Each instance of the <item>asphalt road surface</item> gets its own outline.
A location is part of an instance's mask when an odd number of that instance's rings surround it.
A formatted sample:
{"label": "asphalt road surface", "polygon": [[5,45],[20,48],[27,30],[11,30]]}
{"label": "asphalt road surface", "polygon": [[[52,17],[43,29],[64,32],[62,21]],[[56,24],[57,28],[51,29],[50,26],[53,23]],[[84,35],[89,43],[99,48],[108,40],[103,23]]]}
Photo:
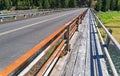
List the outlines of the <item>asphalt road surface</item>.
{"label": "asphalt road surface", "polygon": [[83,9],[79,9],[63,12],[62,12],[50,15],[43,16],[41,17],[33,18],[25,20],[13,22],[4,24],[0,24],[0,70],[1,70],[7,66],[18,58],[32,48],[37,44],[47,37],[63,25],[68,22],[76,16],[85,10],[85,9],[81,8]]}

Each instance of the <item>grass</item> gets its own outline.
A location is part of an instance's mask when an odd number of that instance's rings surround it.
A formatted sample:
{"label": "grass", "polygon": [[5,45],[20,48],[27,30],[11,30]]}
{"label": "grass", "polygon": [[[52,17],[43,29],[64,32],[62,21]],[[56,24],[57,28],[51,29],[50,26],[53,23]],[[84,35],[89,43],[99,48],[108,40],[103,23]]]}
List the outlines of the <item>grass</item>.
{"label": "grass", "polygon": [[[111,11],[107,12],[104,13],[102,12],[103,13],[98,13],[98,16],[101,20],[105,26],[107,28],[108,28],[112,29],[113,33],[112,34],[116,40],[120,43],[120,12],[114,11]],[[120,76],[120,65],[119,67],[120,63],[120,53],[118,51],[114,51],[116,50],[114,46],[111,44],[110,44],[108,48],[109,52],[110,55],[117,70],[119,76]],[[107,64],[108,71],[110,75],[111,76],[113,76],[110,66],[108,62],[106,62]],[[100,30],[102,34],[102,35],[104,38],[104,40],[106,40],[106,36],[107,37],[105,33],[104,31],[103,33],[103,29],[100,28]]]}
{"label": "grass", "polygon": [[3,11],[2,14],[12,14],[12,12],[8,11]]}
{"label": "grass", "polygon": [[116,40],[120,43],[120,12],[116,11],[108,11],[110,12],[106,12],[98,13],[98,16],[103,23],[106,27],[112,29],[113,31],[113,33],[112,33]]}

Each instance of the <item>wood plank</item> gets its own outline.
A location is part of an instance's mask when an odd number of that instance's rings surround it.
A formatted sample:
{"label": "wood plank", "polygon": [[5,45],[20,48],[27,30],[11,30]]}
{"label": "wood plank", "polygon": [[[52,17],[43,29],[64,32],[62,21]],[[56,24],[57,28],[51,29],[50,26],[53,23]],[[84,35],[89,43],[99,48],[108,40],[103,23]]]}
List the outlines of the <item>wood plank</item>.
{"label": "wood plank", "polygon": [[79,49],[77,55],[77,59],[75,65],[73,76],[84,76],[85,67],[86,61],[85,63],[86,57],[86,52],[87,54],[86,50],[87,44],[86,45],[87,41],[87,31],[85,31],[89,29],[87,27],[88,23],[88,19],[86,18],[89,16],[85,16],[84,20],[82,24],[82,29],[78,30],[80,31],[80,37],[81,35],[80,40],[80,42],[78,43],[80,43],[78,47],[79,47]]}
{"label": "wood plank", "polygon": [[94,64],[93,63],[94,67],[94,76],[104,76],[102,75],[106,76],[109,76],[107,70],[105,63],[105,59],[103,57],[102,48],[101,50],[100,42],[98,38],[97,32],[95,27],[94,20],[91,15],[91,24],[92,22],[91,27],[92,30],[91,31],[92,45],[93,58]]}
{"label": "wood plank", "polygon": [[[90,68],[90,25],[88,24],[87,29],[88,27],[87,34],[87,40],[86,45],[87,43],[86,47],[87,45],[86,50],[86,56],[85,65],[85,69],[84,76],[90,76],[91,75]],[[89,24],[89,14],[88,15],[88,22]],[[89,11],[87,12],[89,13]]]}
{"label": "wood plank", "polygon": [[[109,76],[108,73],[105,62],[105,60],[106,59],[99,57],[103,55],[99,40],[96,32],[94,22],[93,24],[90,20],[90,12],[89,10],[85,17],[83,21],[82,20],[82,24],[79,27],[78,31],[79,31],[78,39],[76,39],[77,43],[73,45],[72,43],[72,48],[74,49],[71,49],[70,55],[68,59],[68,61],[64,70],[64,74],[61,74],[61,76],[90,76],[92,75],[97,76],[101,76],[103,73],[103,76]],[[93,68],[93,69],[90,68],[94,67]],[[91,27],[91,31],[90,29]],[[93,64],[92,62],[93,60]]]}

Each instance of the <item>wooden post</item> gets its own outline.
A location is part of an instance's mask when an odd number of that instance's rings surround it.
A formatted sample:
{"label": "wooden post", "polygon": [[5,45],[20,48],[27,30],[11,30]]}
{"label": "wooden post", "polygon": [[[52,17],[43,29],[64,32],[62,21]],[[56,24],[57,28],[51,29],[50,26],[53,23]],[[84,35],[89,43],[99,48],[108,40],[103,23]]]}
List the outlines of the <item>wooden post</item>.
{"label": "wooden post", "polygon": [[66,45],[67,43],[66,47],[66,50],[69,51],[70,51],[69,38],[69,25],[67,28],[67,31],[65,35],[65,39],[67,40]]}
{"label": "wooden post", "polygon": [[78,29],[80,22],[80,17],[78,17],[78,20],[76,22],[77,27],[76,31],[78,31]]}
{"label": "wooden post", "polygon": [[[107,34],[106,45],[107,49],[110,43],[110,38]],[[112,29],[109,28],[108,30],[112,35]]]}

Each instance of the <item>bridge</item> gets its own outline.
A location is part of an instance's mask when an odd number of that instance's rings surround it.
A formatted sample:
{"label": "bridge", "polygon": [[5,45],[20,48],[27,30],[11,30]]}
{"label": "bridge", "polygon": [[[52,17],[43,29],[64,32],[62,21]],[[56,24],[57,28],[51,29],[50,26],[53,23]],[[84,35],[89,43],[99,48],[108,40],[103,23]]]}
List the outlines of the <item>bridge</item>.
{"label": "bridge", "polygon": [[[108,47],[111,43],[114,46],[116,51],[120,52],[120,47],[119,43],[115,40],[110,31],[105,28],[105,27],[99,19],[94,13],[94,12],[89,9],[85,8],[80,8],[82,9],[76,9],[58,13],[44,16],[25,20],[19,21],[3,24],[1,24],[0,29],[0,51],[1,49],[0,58],[0,76],[31,76],[35,76],[33,75],[40,76],[109,76],[108,68],[107,67],[106,62],[110,65],[112,73],[112,75],[117,76],[119,75],[108,52]],[[103,30],[107,36],[107,40],[104,39],[101,34],[100,29],[104,29]]]}

